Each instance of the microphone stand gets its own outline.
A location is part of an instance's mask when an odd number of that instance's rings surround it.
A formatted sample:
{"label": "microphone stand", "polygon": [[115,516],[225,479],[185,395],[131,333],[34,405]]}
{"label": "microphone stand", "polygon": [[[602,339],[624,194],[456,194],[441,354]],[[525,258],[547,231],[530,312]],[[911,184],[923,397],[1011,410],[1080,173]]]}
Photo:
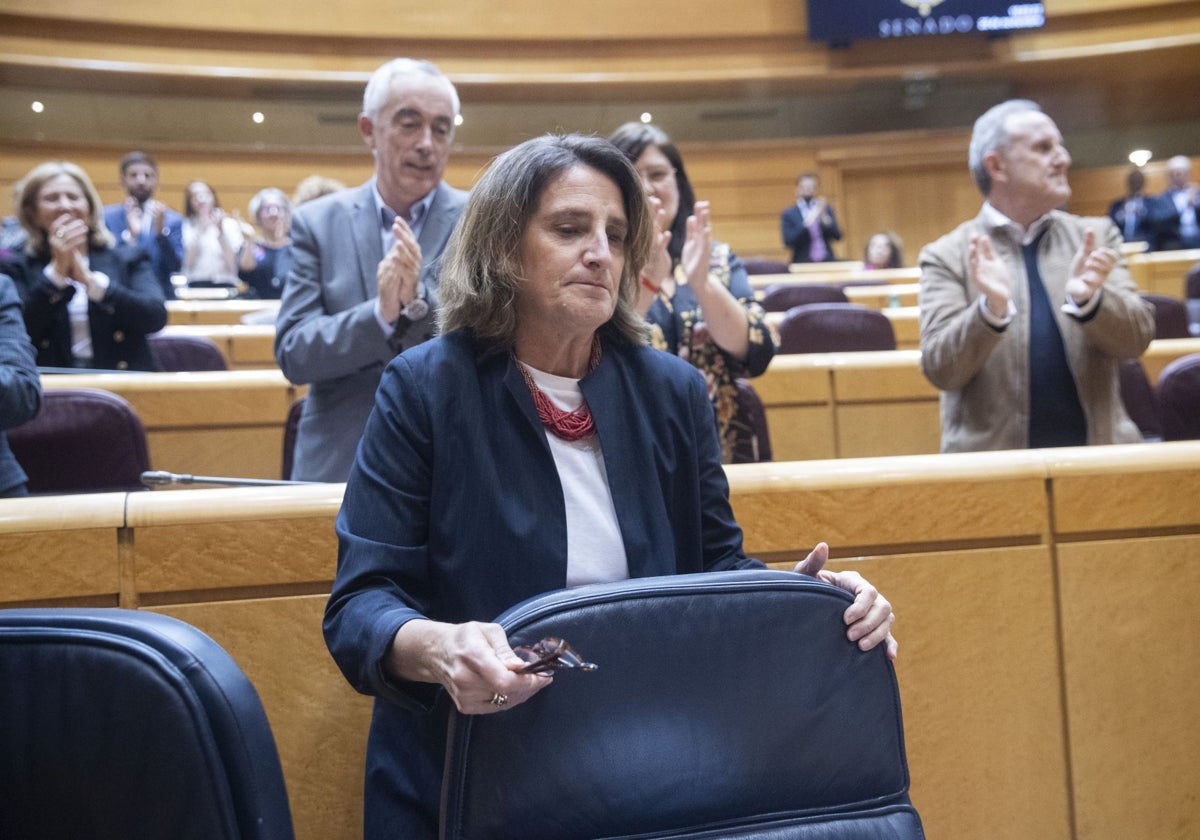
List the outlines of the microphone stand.
{"label": "microphone stand", "polygon": [[208,484],[231,486],[264,486],[305,485],[320,484],[321,482],[224,477],[201,476],[186,474],[180,474],[157,470],[142,472],[140,476],[141,483],[148,487],[155,487],[177,485]]}

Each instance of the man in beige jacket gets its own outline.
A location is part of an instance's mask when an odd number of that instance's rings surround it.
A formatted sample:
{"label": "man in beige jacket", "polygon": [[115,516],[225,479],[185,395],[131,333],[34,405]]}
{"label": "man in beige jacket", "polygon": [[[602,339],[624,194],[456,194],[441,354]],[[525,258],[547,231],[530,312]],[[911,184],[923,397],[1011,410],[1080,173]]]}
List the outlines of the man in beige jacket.
{"label": "man in beige jacket", "polygon": [[986,200],[978,216],[923,249],[919,259],[922,370],[941,391],[942,451],[966,451],[1131,442],[1142,438],[1122,405],[1118,376],[1118,361],[1140,356],[1154,336],[1153,308],[1141,299],[1119,254],[1121,235],[1108,217],[1082,218],[1060,210],[1071,196],[1066,174],[1071,160],[1055,124],[1034,102],[1014,99],[991,108],[974,125],[968,165]]}

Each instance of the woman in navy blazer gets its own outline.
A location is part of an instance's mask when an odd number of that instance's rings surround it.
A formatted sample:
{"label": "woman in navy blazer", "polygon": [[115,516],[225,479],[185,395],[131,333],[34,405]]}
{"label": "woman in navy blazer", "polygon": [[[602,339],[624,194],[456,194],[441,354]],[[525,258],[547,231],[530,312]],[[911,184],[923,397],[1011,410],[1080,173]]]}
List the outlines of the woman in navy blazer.
{"label": "woman in navy blazer", "polygon": [[24,320],[41,366],[157,370],[145,335],[161,330],[167,319],[165,300],[148,255],[138,247],[122,243],[114,247],[114,238],[105,227],[100,199],[86,173],[73,163],[53,161],[36,166],[25,178],[20,207],[21,222],[30,235],[24,250],[2,268],[14,278],[24,305]]}
{"label": "woman in navy blazer", "polygon": [[[400,354],[385,370],[335,525],[339,539],[338,570],[325,615],[325,637],[335,659],[354,688],[377,697],[368,746],[364,837],[436,838],[446,719],[452,704],[466,714],[495,713],[519,704],[550,684],[549,677],[514,671],[523,664],[492,619],[509,606],[542,592],[596,581],[760,566],[743,553],[741,532],[732,516],[715,424],[703,377],[686,361],[646,346],[647,329],[636,308],[639,274],[655,234],[637,174],[619,150],[598,138],[570,136],[535,138],[498,157],[474,190],[446,253],[441,278],[443,335]],[[823,545],[798,567],[858,593],[847,614],[848,634],[865,649],[884,642],[894,654],[891,606],[856,574],[819,571],[828,552]]]}
{"label": "woman in navy blazer", "polygon": [[40,408],[41,393],[40,378],[35,364],[33,348],[26,333],[22,317],[20,299],[10,277],[0,274],[0,497],[26,496],[26,475],[10,450],[5,431],[31,420]]}

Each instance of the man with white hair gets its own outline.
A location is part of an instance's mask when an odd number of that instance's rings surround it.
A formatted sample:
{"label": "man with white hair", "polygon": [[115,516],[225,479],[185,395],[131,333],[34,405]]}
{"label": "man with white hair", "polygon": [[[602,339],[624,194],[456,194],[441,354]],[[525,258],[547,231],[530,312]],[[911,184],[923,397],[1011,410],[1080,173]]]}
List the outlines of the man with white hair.
{"label": "man with white hair", "polygon": [[1176,155],[1167,162],[1168,186],[1159,198],[1168,214],[1160,235],[1158,250],[1172,250],[1200,248],[1200,228],[1197,217],[1197,203],[1200,190],[1191,179],[1192,163],[1188,156]]}
{"label": "man with white hair", "polygon": [[366,86],[358,128],[375,161],[374,176],[366,183],[297,206],[291,232],[294,265],[285,283],[276,324],[275,357],[287,379],[309,387],[298,429],[292,477],[297,480],[339,482],[347,479],[385,365],[395,354],[434,335],[438,261],[468,196],[443,181],[460,102],[452,82],[429,62],[399,57],[376,70]]}
{"label": "man with white hair", "polygon": [[1139,441],[1141,436],[1124,409],[1119,390],[1118,361],[1140,356],[1154,336],[1153,308],[1140,297],[1119,254],[1121,235],[1108,217],[1082,218],[1062,211],[1071,193],[1066,174],[1071,161],[1055,122],[1030,100],[1010,100],[988,110],[975,124],[969,151],[969,167],[985,199],[979,215],[923,249],[920,258],[920,342],[922,371],[941,391],[942,451],[967,451],[1030,448]]}

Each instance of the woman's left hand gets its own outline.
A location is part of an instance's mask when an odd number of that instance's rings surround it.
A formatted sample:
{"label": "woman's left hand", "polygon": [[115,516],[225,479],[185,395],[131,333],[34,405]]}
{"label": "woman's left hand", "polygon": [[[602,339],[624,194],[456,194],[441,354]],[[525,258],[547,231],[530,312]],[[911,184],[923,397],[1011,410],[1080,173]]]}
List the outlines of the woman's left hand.
{"label": "woman's left hand", "polygon": [[855,596],[854,602],[844,611],[843,618],[848,627],[847,638],[856,642],[861,650],[866,651],[885,641],[888,658],[894,660],[898,653],[898,644],[890,631],[896,617],[889,601],[858,573],[851,571],[834,572],[823,568],[828,558],[828,545],[821,541],[807,557],[793,568],[795,572],[812,576],[850,592]]}

